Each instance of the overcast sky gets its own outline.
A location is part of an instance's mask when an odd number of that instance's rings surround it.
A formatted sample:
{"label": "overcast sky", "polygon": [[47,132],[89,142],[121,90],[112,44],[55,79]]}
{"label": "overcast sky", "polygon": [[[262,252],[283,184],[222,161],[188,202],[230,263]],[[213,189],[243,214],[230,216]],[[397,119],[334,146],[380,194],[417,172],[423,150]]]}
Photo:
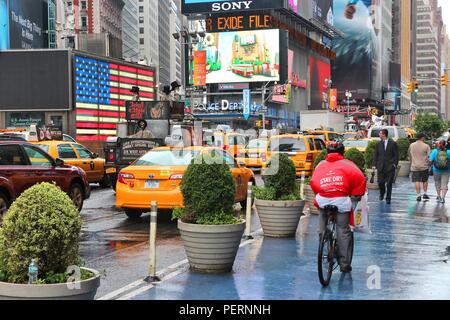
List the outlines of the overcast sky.
{"label": "overcast sky", "polygon": [[449,27],[450,29],[450,1],[448,0],[437,0],[439,1],[439,5],[442,7],[443,11],[443,21],[446,26],[447,26],[447,31]]}

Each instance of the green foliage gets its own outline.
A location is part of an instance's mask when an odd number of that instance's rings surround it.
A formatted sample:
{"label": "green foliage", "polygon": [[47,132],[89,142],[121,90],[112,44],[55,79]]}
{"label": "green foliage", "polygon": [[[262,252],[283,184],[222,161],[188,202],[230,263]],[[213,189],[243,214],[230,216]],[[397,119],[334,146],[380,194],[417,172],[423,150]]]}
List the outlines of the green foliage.
{"label": "green foliage", "polygon": [[355,148],[351,148],[345,153],[344,157],[349,160],[356,164],[364,174],[365,172],[365,158],[362,152]]}
{"label": "green foliage", "polygon": [[374,166],[374,161],[375,151],[376,147],[379,142],[380,141],[372,140],[374,141],[370,141],[367,147],[364,155],[365,159],[365,163],[367,168],[372,168],[373,164]]}
{"label": "green foliage", "polygon": [[448,127],[447,123],[440,117],[438,115],[425,113],[426,114],[422,113],[418,115],[414,124],[414,128],[417,132],[421,132],[428,136],[428,138],[437,138],[441,136],[443,132],[447,131]]}
{"label": "green foliage", "polygon": [[409,139],[407,138],[399,138],[397,142],[399,153],[399,160],[402,161],[407,161],[408,159],[408,152],[410,145],[411,144]]}
{"label": "green foliage", "polygon": [[322,150],[322,152],[318,154],[318,155],[315,160],[313,165],[315,170],[319,164],[327,158],[327,150],[325,149],[326,150]]}
{"label": "green foliage", "polygon": [[81,264],[78,253],[80,232],[82,223],[79,213],[66,193],[56,186],[48,183],[42,183],[34,186],[25,191],[12,205],[5,217],[3,226],[0,230],[0,277],[5,281],[16,283],[26,283],[28,278],[28,267],[32,259],[37,259],[40,280],[50,277],[51,281],[59,281],[62,277],[56,277],[57,274],[64,274],[68,266]]}
{"label": "green foliage", "polygon": [[236,187],[229,166],[223,162],[223,158],[218,155],[214,157],[207,155],[200,155],[190,164],[185,173],[181,185],[181,190],[183,197],[184,208],[174,210],[172,219],[181,219],[184,223],[207,224],[228,224],[232,221],[234,221],[233,208],[235,201]]}
{"label": "green foliage", "polygon": [[[296,169],[292,160],[285,154],[279,154],[278,170],[276,170],[276,174],[264,176],[265,184],[265,188],[255,188],[255,197],[260,200],[277,201],[285,201],[298,200],[300,199],[299,188],[296,182]],[[273,161],[269,161],[268,167],[272,169]]]}

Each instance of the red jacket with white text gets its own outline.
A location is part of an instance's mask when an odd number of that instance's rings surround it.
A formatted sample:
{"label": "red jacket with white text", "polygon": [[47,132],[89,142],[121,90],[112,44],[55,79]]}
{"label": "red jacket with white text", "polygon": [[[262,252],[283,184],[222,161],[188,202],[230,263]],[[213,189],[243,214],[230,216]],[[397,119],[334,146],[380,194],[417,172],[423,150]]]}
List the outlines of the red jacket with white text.
{"label": "red jacket with white text", "polygon": [[351,161],[344,158],[341,154],[334,153],[328,155],[325,161],[321,162],[314,172],[310,185],[314,193],[326,198],[351,197],[357,197],[365,195],[367,186],[366,183],[366,178],[358,167]]}

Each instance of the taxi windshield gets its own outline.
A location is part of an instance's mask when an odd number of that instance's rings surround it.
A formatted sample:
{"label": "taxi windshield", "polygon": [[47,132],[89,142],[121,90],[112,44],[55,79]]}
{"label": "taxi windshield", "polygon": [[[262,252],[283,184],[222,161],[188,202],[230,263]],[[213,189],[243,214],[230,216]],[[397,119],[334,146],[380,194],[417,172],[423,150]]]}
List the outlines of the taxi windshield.
{"label": "taxi windshield", "polygon": [[160,151],[151,151],[146,154],[136,161],[132,166],[189,166],[193,158],[200,154],[200,150],[162,150]]}
{"label": "taxi windshield", "polygon": [[304,138],[280,138],[278,139],[274,139],[271,144],[271,148],[270,146],[271,151],[288,152],[305,152],[306,150],[306,146]]}
{"label": "taxi windshield", "polygon": [[39,144],[41,145],[37,145],[39,148],[48,153],[49,151],[49,145]]}
{"label": "taxi windshield", "polygon": [[267,140],[261,139],[255,139],[257,140],[252,140],[248,143],[247,148],[250,149],[265,149],[267,146]]}
{"label": "taxi windshield", "polygon": [[367,148],[368,144],[368,141],[366,140],[346,140],[348,141],[344,141],[343,143],[346,148]]}

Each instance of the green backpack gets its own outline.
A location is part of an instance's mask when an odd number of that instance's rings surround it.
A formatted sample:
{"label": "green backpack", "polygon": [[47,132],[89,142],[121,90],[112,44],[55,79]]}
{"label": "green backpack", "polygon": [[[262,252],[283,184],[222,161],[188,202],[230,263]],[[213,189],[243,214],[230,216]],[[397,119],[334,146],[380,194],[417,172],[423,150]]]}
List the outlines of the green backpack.
{"label": "green backpack", "polygon": [[439,151],[435,161],[435,167],[440,170],[446,170],[450,169],[450,159],[448,156],[447,151]]}

